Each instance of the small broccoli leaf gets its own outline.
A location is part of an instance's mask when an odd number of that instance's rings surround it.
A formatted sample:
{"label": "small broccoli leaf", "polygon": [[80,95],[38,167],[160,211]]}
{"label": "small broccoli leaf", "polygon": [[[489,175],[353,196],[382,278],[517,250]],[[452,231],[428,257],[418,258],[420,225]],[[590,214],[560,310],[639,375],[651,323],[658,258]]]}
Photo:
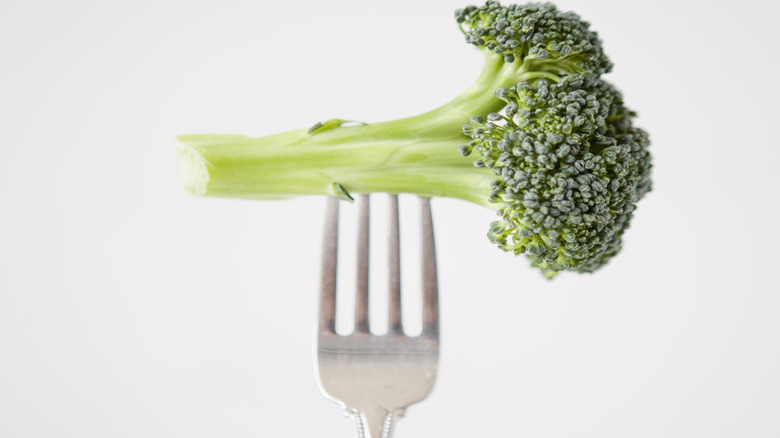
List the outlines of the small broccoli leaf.
{"label": "small broccoli leaf", "polygon": [[333,194],[343,200],[350,202],[354,202],[354,199],[348,191],[338,182],[332,182],[331,187]]}
{"label": "small broccoli leaf", "polygon": [[325,131],[340,127],[346,124],[365,125],[365,123],[348,120],[340,119],[330,119],[323,122],[319,122],[309,128],[308,133],[311,135]]}

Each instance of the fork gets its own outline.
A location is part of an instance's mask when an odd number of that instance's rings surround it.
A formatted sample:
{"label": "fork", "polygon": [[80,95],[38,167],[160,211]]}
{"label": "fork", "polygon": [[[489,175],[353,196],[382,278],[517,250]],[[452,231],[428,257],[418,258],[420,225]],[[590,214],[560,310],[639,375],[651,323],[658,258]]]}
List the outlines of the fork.
{"label": "fork", "polygon": [[389,321],[387,335],[374,335],[369,330],[368,295],[369,195],[361,195],[358,234],[357,290],[353,333],[339,336],[335,329],[336,282],[338,240],[338,198],[329,198],[326,212],[316,357],[317,381],[321,394],[340,405],[355,424],[356,438],[390,438],[395,420],[403,415],[407,407],[426,398],[432,390],[437,372],[439,351],[439,322],[437,273],[430,203],[429,198],[420,198],[422,225],[422,262],[423,330],[419,336],[408,336],[403,332],[401,313],[398,196],[390,194],[389,269]]}

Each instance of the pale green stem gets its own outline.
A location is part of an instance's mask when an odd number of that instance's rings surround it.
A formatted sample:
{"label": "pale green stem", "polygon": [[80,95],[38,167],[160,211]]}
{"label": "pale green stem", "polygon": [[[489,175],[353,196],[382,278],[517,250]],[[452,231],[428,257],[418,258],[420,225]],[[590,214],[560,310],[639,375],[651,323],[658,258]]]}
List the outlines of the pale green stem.
{"label": "pale green stem", "polygon": [[351,193],[388,192],[459,198],[487,206],[491,180],[495,179],[490,169],[474,168],[472,160],[458,155],[458,146],[471,140],[462,133],[462,127],[474,115],[483,115],[501,110],[504,103],[494,95],[494,89],[512,86],[529,74],[522,63],[505,64],[501,56],[485,50],[485,63],[482,73],[475,83],[459,96],[441,107],[421,115],[393,121],[365,125],[336,127],[311,134],[307,128],[260,138],[226,135],[192,135],[179,137],[179,151],[185,187],[197,195],[262,199],[272,199],[303,195],[333,195],[335,182]]}

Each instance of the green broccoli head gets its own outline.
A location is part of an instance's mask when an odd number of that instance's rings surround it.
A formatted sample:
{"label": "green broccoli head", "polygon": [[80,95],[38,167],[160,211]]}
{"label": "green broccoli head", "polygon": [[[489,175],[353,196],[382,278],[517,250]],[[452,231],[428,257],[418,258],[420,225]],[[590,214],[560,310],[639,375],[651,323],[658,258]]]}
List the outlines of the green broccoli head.
{"label": "green broccoli head", "polygon": [[499,204],[498,212],[503,220],[492,223],[488,237],[501,248],[516,254],[524,253],[549,277],[564,269],[590,273],[602,266],[620,250],[622,233],[627,229],[637,201],[650,190],[650,160],[648,135],[632,125],[633,112],[624,107],[621,94],[611,85],[603,80],[574,75],[552,84],[542,80],[534,85],[524,82],[510,88],[497,90],[496,95],[507,104],[500,112],[474,117],[463,131],[474,140],[460,148],[461,155],[468,156],[473,150],[481,157],[474,166],[491,168],[497,177],[491,186],[491,200]]}
{"label": "green broccoli head", "polygon": [[577,73],[590,76],[596,76],[611,71],[612,64],[603,52],[601,43],[596,33],[588,29],[590,25],[573,12],[560,12],[552,3],[501,6],[498,1],[489,1],[481,7],[471,6],[455,11],[456,19],[465,35],[467,42],[481,48],[485,48],[504,57],[505,62],[511,63],[517,60],[534,64],[529,70],[542,70],[561,76]]}

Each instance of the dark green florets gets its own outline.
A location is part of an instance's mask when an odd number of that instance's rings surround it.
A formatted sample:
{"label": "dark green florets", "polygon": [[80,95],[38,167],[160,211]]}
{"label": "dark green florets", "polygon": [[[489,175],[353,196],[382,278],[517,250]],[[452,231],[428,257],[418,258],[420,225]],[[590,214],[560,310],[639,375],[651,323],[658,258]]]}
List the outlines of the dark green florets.
{"label": "dark green florets", "polygon": [[542,80],[533,85],[523,81],[513,88],[496,90],[496,95],[507,104],[501,112],[472,118],[471,124],[464,127],[464,132],[474,140],[460,148],[464,156],[476,151],[481,157],[475,166],[492,168],[497,179],[492,186],[491,201],[502,204],[498,211],[503,220],[492,223],[488,237],[504,250],[526,255],[550,277],[562,270],[594,272],[620,250],[622,234],[628,227],[636,202],[650,190],[650,172],[649,139],[645,132],[632,126],[631,119],[635,114],[624,106],[621,94],[606,81],[575,75],[564,78],[560,83],[550,84]]}
{"label": "dark green florets", "polygon": [[560,12],[552,3],[501,6],[498,1],[488,1],[483,7],[470,6],[456,11],[455,16],[465,35],[468,43],[488,49],[504,56],[505,62],[513,62],[517,60],[537,63],[533,69],[546,71],[560,76],[577,73],[595,76],[611,71],[612,65],[602,50],[600,41],[596,33],[589,30],[589,23],[582,21],[578,15],[572,12]]}

